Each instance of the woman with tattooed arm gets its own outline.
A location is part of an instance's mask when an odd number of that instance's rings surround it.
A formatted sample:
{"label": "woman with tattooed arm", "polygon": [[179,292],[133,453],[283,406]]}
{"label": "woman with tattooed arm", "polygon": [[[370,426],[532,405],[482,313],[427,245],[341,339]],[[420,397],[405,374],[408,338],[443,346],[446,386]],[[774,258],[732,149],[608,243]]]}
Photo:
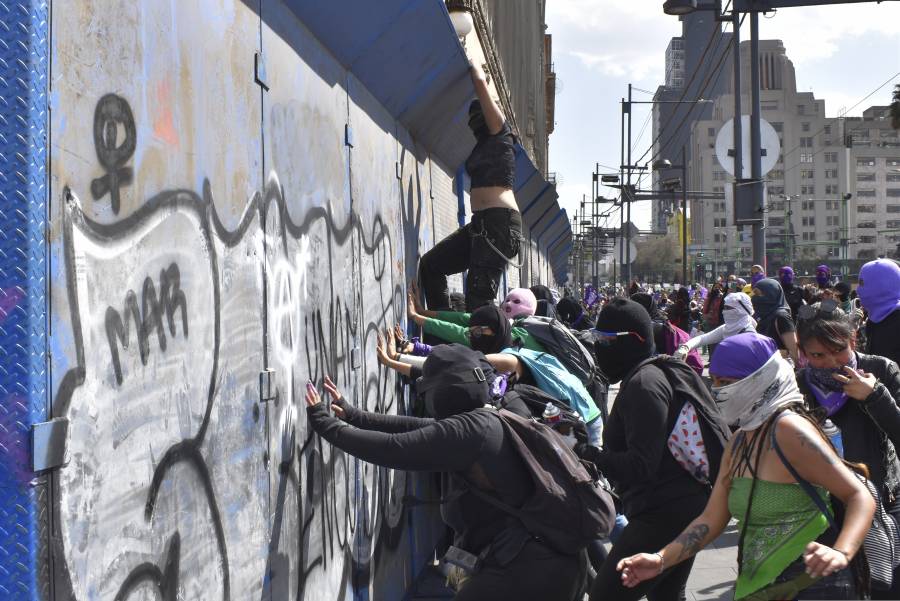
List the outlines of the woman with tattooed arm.
{"label": "woman with tattooed arm", "polygon": [[[728,422],[737,428],[724,453],[719,474],[705,510],[673,541],[655,553],[642,553],[621,560],[617,566],[626,588],[654,578],[694,555],[719,536],[733,516],[739,521],[738,570],[734,599],[857,599],[866,594],[867,568],[853,561],[872,522],[875,506],[873,498],[854,471],[866,472],[864,467],[842,462],[816,422],[807,413],[790,364],[783,359],[772,340],[756,333],[743,333],[727,339],[720,344],[710,366],[714,396]],[[830,526],[837,511],[839,531]]]}

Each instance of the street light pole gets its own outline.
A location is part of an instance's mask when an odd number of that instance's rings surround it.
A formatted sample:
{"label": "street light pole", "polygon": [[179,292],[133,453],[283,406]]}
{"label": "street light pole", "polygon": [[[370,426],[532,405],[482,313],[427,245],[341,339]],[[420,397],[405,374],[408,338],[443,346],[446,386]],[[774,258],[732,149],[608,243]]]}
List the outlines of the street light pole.
{"label": "street light pole", "polygon": [[751,118],[750,122],[751,130],[751,173],[753,196],[753,202],[761,218],[752,224],[753,248],[753,263],[762,266],[765,271],[766,265],[765,234],[766,222],[764,214],[765,202],[762,178],[761,121],[760,84],[759,45],[759,13],[753,11],[750,15],[751,23]]}
{"label": "street light pole", "polygon": [[627,151],[628,171],[627,175],[628,195],[626,199],[627,203],[627,222],[629,226],[626,234],[625,247],[626,254],[625,279],[626,286],[630,285],[631,277],[631,241],[630,237],[631,231],[631,189],[632,167],[631,139],[632,127],[632,84],[628,83],[628,118]]}
{"label": "street light pole", "polygon": [[687,178],[686,146],[683,144],[681,162],[682,174],[682,286],[688,286],[687,276],[688,272],[687,259],[688,220],[687,215],[687,189],[688,185]]}

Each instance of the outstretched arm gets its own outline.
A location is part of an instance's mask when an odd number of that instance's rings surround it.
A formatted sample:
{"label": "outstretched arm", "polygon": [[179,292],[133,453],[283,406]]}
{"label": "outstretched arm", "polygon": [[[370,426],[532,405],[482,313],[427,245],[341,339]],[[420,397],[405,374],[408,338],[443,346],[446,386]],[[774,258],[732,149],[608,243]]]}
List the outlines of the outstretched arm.
{"label": "outstretched arm", "polygon": [[491,96],[488,86],[486,75],[481,67],[471,62],[470,69],[470,74],[480,103],[485,117],[485,121],[491,134],[495,135],[502,130],[505,118],[500,108]]}

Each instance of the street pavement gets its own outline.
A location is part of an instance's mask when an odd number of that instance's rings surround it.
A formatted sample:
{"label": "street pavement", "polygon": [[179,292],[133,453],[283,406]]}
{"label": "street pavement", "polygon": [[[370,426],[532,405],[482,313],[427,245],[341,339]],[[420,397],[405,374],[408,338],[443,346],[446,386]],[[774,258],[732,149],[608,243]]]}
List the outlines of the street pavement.
{"label": "street pavement", "polygon": [[[733,519],[720,537],[697,555],[686,589],[686,601],[729,601],[733,599],[734,585],[737,575],[737,554],[738,534],[736,524]],[[408,598],[411,601],[434,601],[452,599],[453,593],[443,586],[443,578],[435,569],[428,567]],[[610,390],[609,400],[610,408],[613,404],[618,391],[618,385],[613,385]],[[704,360],[708,359],[704,354]]]}

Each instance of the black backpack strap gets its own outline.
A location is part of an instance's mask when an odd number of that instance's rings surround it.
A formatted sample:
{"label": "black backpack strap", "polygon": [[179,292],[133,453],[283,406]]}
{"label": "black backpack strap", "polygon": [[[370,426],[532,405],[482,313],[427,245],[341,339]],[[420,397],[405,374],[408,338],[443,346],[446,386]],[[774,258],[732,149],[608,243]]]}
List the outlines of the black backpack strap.
{"label": "black backpack strap", "polygon": [[782,412],[777,415],[771,429],[770,434],[771,444],[783,464],[825,517],[833,529],[837,532],[839,529],[831,512],[828,508],[825,502],[810,483],[801,476],[787,459],[777,442],[776,435],[776,429],[777,421],[785,414]]}

